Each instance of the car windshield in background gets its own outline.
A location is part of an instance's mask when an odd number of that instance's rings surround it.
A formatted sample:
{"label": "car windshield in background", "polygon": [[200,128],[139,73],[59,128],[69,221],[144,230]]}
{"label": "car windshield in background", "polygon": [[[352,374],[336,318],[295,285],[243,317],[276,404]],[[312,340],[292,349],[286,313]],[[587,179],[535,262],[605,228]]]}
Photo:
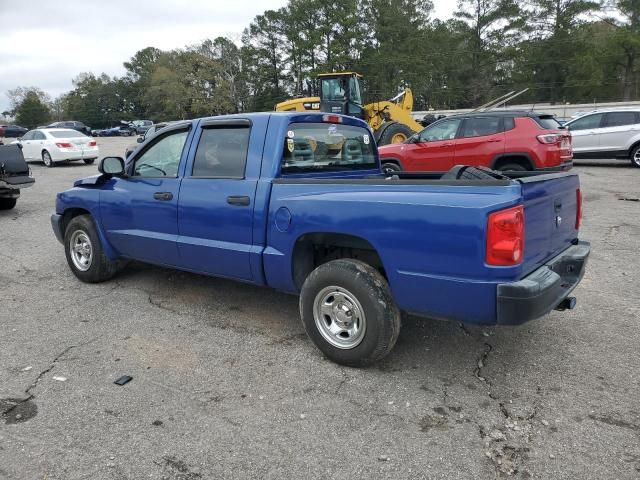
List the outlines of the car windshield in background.
{"label": "car windshield in background", "polygon": [[538,116],[537,121],[541,127],[547,129],[557,129],[561,128],[561,124],[557,121],[555,117],[551,116]]}
{"label": "car windshield in background", "polygon": [[295,123],[290,125],[284,142],[283,155],[282,173],[302,173],[312,171],[334,171],[372,169],[377,168],[374,140],[366,128],[330,123]]}
{"label": "car windshield in background", "polygon": [[86,135],[82,134],[82,133],[75,130],[69,130],[71,129],[67,130],[63,130],[49,131],[48,133],[54,137],[57,138],[77,138],[86,137]]}

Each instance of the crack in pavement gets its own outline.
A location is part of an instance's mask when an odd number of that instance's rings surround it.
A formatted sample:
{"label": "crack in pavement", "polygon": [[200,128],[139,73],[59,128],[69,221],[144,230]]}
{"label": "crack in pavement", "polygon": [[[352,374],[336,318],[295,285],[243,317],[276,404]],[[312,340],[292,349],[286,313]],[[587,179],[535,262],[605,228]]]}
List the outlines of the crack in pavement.
{"label": "crack in pavement", "polygon": [[493,350],[493,346],[485,341],[485,349],[484,351],[477,360],[477,364],[474,370],[474,376],[480,380],[486,383],[491,387],[492,385],[490,381],[486,377],[481,375],[482,374],[482,370],[485,366],[489,355]]}
{"label": "crack in pavement", "polygon": [[27,396],[27,397],[17,402],[7,409],[1,412],[0,416],[4,417],[6,416],[21,405],[32,400],[37,397],[31,392],[38,384],[43,377],[54,369],[58,361],[62,359],[67,353],[73,349],[87,345],[95,341],[99,337],[96,337],[88,341],[76,345],[72,345],[66,348],[54,358],[48,368],[45,369],[38,374],[36,378],[24,392]]}

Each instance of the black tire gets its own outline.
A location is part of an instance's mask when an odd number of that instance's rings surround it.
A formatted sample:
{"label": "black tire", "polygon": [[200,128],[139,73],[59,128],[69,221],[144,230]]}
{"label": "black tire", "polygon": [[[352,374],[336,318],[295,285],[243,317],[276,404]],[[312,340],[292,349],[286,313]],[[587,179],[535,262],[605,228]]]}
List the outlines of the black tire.
{"label": "black tire", "polygon": [[496,170],[503,172],[510,171],[514,171],[519,172],[528,171],[528,169],[522,165],[517,163],[508,163],[503,165],[502,165]]}
{"label": "black tire", "polygon": [[[389,144],[394,143],[394,139],[396,140],[402,137],[404,142],[414,133],[407,125],[400,123],[393,123],[384,129],[383,133],[378,140],[378,146],[381,146]],[[403,143],[401,142],[395,141],[395,143]]]}
{"label": "black tire", "polygon": [[382,165],[382,168],[383,172],[389,175],[392,175],[402,171],[402,168],[394,161],[390,161],[382,159],[381,161]]}
{"label": "black tire", "polygon": [[13,209],[16,205],[17,203],[17,199],[15,198],[0,198],[0,210],[9,210]]}
{"label": "black tire", "polygon": [[43,163],[49,168],[53,168],[55,165],[55,163],[52,159],[50,154],[47,150],[43,150],[41,155],[42,157]]}
{"label": "black tire", "polygon": [[630,159],[633,166],[640,168],[640,144],[632,149]]}
{"label": "black tire", "polygon": [[[72,219],[66,227],[64,238],[64,245],[66,258],[69,266],[76,277],[80,280],[87,283],[97,283],[106,281],[113,277],[119,269],[120,265],[119,261],[112,261],[105,255],[95,226],[91,215],[80,215]],[[86,271],[77,267],[72,257],[71,245],[74,240],[74,233],[81,235],[85,235],[90,239],[91,253],[91,260]]]}
{"label": "black tire", "polygon": [[[302,288],[299,305],[302,321],[307,334],[318,348],[330,359],[339,364],[355,367],[367,366],[383,358],[391,351],[397,340],[401,327],[400,313],[392,297],[387,281],[377,270],[365,263],[350,259],[339,259],[323,264],[315,269],[307,278]],[[325,295],[331,296],[334,289],[329,287],[336,287],[352,296],[361,308],[364,315],[358,315],[360,322],[365,318],[360,341],[352,346],[340,348],[330,343],[321,332],[314,315],[317,299],[320,304]],[[342,303],[333,308],[341,311],[346,306]],[[327,321],[319,318],[319,322]]]}
{"label": "black tire", "polygon": [[85,159],[83,160],[85,164],[90,165],[94,164],[95,160],[96,159]]}

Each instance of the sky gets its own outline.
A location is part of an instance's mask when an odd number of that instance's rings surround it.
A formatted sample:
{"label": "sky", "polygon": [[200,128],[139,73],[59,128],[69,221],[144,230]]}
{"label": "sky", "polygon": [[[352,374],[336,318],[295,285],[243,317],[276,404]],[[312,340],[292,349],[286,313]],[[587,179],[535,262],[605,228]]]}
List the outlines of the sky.
{"label": "sky", "polygon": [[[54,98],[72,88],[72,79],[82,72],[105,73],[118,76],[124,73],[123,63],[140,49],[151,46],[166,50],[198,43],[207,38],[226,36],[238,41],[243,30],[255,16],[269,9],[276,9],[286,5],[286,0],[68,0],[61,1],[43,0],[24,0],[20,3],[8,0],[0,0],[0,43],[3,47],[0,56],[0,112],[8,110],[10,105],[5,92],[18,86],[37,86]],[[451,13],[452,0],[434,0],[436,18],[447,18]]]}

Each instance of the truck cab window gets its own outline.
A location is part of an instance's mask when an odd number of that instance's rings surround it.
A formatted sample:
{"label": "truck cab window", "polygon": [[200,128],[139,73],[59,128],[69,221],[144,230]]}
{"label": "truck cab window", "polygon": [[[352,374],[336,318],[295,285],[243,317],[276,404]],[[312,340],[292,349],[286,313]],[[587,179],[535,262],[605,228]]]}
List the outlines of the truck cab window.
{"label": "truck cab window", "polygon": [[177,177],[178,168],[180,163],[181,156],[188,133],[187,131],[176,131],[164,136],[160,138],[142,153],[135,161],[134,170],[133,175],[143,177]]}
{"label": "truck cab window", "polygon": [[319,123],[295,123],[290,125],[284,142],[282,166],[282,173],[300,173],[316,171],[335,171],[373,169],[378,167],[374,139],[366,128],[341,124]]}
{"label": "truck cab window", "polygon": [[207,128],[203,129],[194,160],[192,176],[196,177],[219,178],[244,178],[250,130],[248,127],[225,127],[223,128]]}

